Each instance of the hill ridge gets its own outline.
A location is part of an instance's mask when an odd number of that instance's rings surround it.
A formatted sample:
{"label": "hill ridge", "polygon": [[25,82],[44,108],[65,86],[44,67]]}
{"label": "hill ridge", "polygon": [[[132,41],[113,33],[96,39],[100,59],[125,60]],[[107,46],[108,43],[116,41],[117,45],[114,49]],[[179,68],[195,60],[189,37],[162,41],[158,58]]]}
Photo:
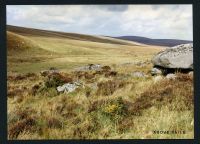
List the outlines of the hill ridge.
{"label": "hill ridge", "polygon": [[171,47],[176,45],[190,43],[194,41],[187,40],[173,39],[155,39],[139,36],[120,36],[118,37],[113,37],[116,38],[126,40],[137,42],[149,45],[164,46],[166,46]]}
{"label": "hill ridge", "polygon": [[74,40],[89,41],[93,42],[108,43],[114,44],[127,45],[142,45],[142,44],[135,42],[124,40],[113,38],[110,37],[110,38],[102,36],[96,36],[84,34],[73,33],[63,32],[48,30],[46,30],[31,28],[17,26],[7,25],[7,31],[10,31],[21,35],[30,36],[40,36],[51,37],[66,38]]}

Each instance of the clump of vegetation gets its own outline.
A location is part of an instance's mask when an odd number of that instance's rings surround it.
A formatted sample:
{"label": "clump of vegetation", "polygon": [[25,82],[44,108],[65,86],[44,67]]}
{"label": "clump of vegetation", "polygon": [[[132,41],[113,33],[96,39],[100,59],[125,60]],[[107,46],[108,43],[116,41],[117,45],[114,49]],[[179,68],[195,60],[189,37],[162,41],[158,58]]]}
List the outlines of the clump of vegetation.
{"label": "clump of vegetation", "polygon": [[19,121],[23,120],[27,118],[31,115],[35,113],[35,110],[28,108],[20,108],[18,109],[14,112],[9,113],[8,116],[8,122],[9,124],[13,124]]}
{"label": "clump of vegetation", "polygon": [[51,118],[47,118],[47,127],[50,128],[62,128],[62,122],[59,120],[53,117],[49,117]]}
{"label": "clump of vegetation", "polygon": [[29,117],[27,118],[22,120],[16,123],[9,128],[8,133],[10,139],[14,139],[18,137],[18,135],[24,131],[29,131],[36,125],[36,121],[35,118],[31,117]]}
{"label": "clump of vegetation", "polygon": [[23,95],[21,94],[25,91],[24,90],[20,88],[17,88],[13,89],[9,89],[7,93],[7,96],[10,97],[16,97],[14,96]]}
{"label": "clump of vegetation", "polygon": [[109,116],[114,119],[118,119],[119,117],[127,115],[127,107],[124,103],[122,99],[122,97],[118,97],[120,98],[117,98],[117,100],[112,101],[105,105],[102,110],[105,115]]}
{"label": "clump of vegetation", "polygon": [[34,80],[38,77],[37,74],[33,73],[27,73],[25,74],[20,74],[12,75],[8,75],[7,79],[9,80],[16,81],[30,79],[30,80]]}
{"label": "clump of vegetation", "polygon": [[104,81],[100,82],[97,84],[98,88],[96,94],[98,95],[102,95],[106,96],[111,95],[118,89],[122,88],[127,84],[123,81],[115,80],[107,80],[109,81]]}
{"label": "clump of vegetation", "polygon": [[74,100],[70,98],[67,98],[67,100],[62,100],[61,102],[55,103],[55,106],[54,111],[62,116],[62,117],[67,118],[72,118],[77,116],[76,111],[77,109],[81,109],[82,108],[80,104],[79,104]]}
{"label": "clump of vegetation", "polygon": [[104,104],[106,103],[106,100],[102,99],[100,100],[95,100],[91,103],[90,104],[88,108],[88,113],[90,113],[97,110],[98,109]]}
{"label": "clump of vegetation", "polygon": [[38,91],[41,87],[41,83],[37,84],[36,84],[32,87],[31,92],[31,94],[35,96]]}
{"label": "clump of vegetation", "polygon": [[85,79],[91,79],[96,78],[94,77],[96,76],[91,73],[85,72],[84,75]]}
{"label": "clump of vegetation", "polygon": [[85,90],[85,96],[87,97],[91,96],[92,90],[90,87],[86,87]]}
{"label": "clump of vegetation", "polygon": [[79,138],[84,139],[89,138],[93,136],[98,134],[98,131],[100,127],[100,124],[96,117],[92,116],[87,116],[83,122],[75,127],[74,129],[73,127],[73,138],[77,139],[81,139]]}
{"label": "clump of vegetation", "polygon": [[165,105],[169,105],[169,108],[172,110],[181,110],[181,111],[185,110],[189,110],[193,108],[193,85],[193,81],[190,77],[185,74],[178,74],[176,80],[164,80],[160,82],[150,86],[146,91],[142,93],[140,97],[136,99],[135,103],[132,105],[134,105],[133,109],[135,112],[143,110],[149,108],[153,106],[157,106],[159,107]]}
{"label": "clump of vegetation", "polygon": [[128,118],[124,118],[118,121],[117,130],[119,133],[124,133],[131,128],[134,127],[134,123],[132,118],[126,117]]}
{"label": "clump of vegetation", "polygon": [[110,71],[105,73],[105,77],[109,77],[109,76],[113,77],[117,76],[117,71]]}
{"label": "clump of vegetation", "polygon": [[62,75],[58,73],[53,73],[49,75],[48,76],[48,77],[45,82],[45,86],[48,88],[55,87],[62,85],[66,83],[73,82],[73,79],[71,77],[67,77]]}
{"label": "clump of vegetation", "polygon": [[104,66],[101,68],[103,72],[107,72],[111,70],[111,67],[109,66]]}

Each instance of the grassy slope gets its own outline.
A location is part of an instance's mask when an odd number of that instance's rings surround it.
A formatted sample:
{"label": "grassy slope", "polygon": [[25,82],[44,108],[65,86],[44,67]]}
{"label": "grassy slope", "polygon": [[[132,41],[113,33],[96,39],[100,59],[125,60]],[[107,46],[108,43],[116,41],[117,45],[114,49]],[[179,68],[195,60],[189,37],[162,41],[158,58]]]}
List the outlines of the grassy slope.
{"label": "grassy slope", "polygon": [[[132,45],[128,44],[110,43],[99,40],[88,41],[72,38],[66,36],[43,34],[35,30],[31,33],[25,33],[24,29],[16,29],[15,34],[22,39],[18,41],[25,41],[32,45],[25,51],[12,51],[8,57],[8,74],[15,78],[13,71],[19,73],[36,72],[37,76],[39,71],[51,67],[56,67],[68,73],[75,67],[90,63],[98,63],[108,65],[124,77],[127,84],[122,88],[118,89],[112,94],[108,96],[100,95],[93,93],[88,97],[86,95],[87,89],[83,89],[69,94],[57,94],[54,89],[50,89],[45,93],[39,93],[35,96],[29,93],[32,86],[44,81],[44,78],[40,76],[32,77],[19,80],[8,79],[8,93],[13,96],[8,98],[8,113],[12,115],[14,122],[10,122],[8,127],[15,127],[8,132],[15,133],[17,128],[23,130],[16,139],[74,139],[119,138],[193,138],[193,126],[191,123],[193,119],[193,108],[178,110],[179,108],[186,107],[185,102],[185,97],[191,96],[193,84],[189,81],[176,81],[176,83],[186,87],[181,87],[174,85],[175,81],[154,84],[153,79],[148,72],[152,65],[148,64],[144,66],[138,66],[133,64],[129,65],[121,65],[119,64],[130,62],[145,61],[150,60],[152,56],[164,48],[134,44]],[[102,109],[108,106],[108,101],[118,99],[116,98],[121,97],[133,106],[138,103],[141,107],[142,113],[138,115],[137,112],[124,117],[120,116],[124,122],[113,121],[110,117],[102,114]],[[15,119],[30,110],[36,111],[30,113],[27,117],[34,117],[37,122],[35,131],[24,130],[23,125],[23,119],[15,123]],[[186,130],[186,134],[172,135],[162,135],[152,134],[152,130],[182,130]],[[141,78],[125,77],[124,74],[129,74],[134,71],[142,71],[150,77],[146,78]],[[98,110],[88,114],[88,109],[96,100],[99,105],[103,99],[104,102]],[[173,97],[172,102],[165,102],[171,100],[155,101],[157,96],[162,96],[163,92]],[[115,81],[115,78],[107,78],[103,76],[96,76],[96,83],[109,80]],[[61,106],[65,106],[62,113],[58,111]],[[57,124],[56,119],[62,123],[62,127]],[[81,79],[85,82],[90,80]],[[121,79],[120,75],[116,79]],[[51,127],[52,122],[55,127]],[[50,119],[55,118],[55,120]]]}
{"label": "grassy slope", "polygon": [[[22,28],[10,27],[7,29],[29,40],[33,43],[39,48],[36,49],[35,47],[26,51],[26,53],[17,53],[21,55],[19,56],[14,54],[8,57],[9,63],[8,67],[9,71],[20,72],[38,72],[49,67],[57,67],[63,70],[68,70],[77,66],[90,63],[105,63],[114,64],[135,61],[142,59],[149,59],[152,55],[160,50],[160,47],[153,47],[126,41],[123,41],[123,44],[121,44],[121,40],[113,39],[111,43],[108,43],[107,39],[90,36],[90,41],[80,40],[76,40],[58,35],[56,32],[49,34],[49,30],[44,32],[40,30],[28,29],[29,30]],[[46,55],[36,63],[32,63],[30,64],[28,58],[32,59],[36,59],[42,55]],[[76,37],[81,37],[81,39],[86,39],[89,37],[84,35],[79,35]],[[24,61],[25,58],[27,61],[20,63],[15,63],[15,59],[18,59],[18,61]],[[61,34],[67,36],[72,34],[65,33],[66,34]],[[37,56],[33,54],[37,52]],[[109,59],[107,58],[109,55]],[[51,59],[51,61],[48,60]]]}
{"label": "grassy slope", "polygon": [[60,38],[64,38],[76,40],[86,41],[90,41],[104,43],[118,44],[127,45],[141,45],[140,43],[129,41],[123,40],[112,38],[105,37],[101,36],[96,36],[86,35],[74,33],[68,33],[52,31],[43,30],[27,28],[22,27],[10,26],[8,24],[7,29],[9,31],[13,31],[11,32],[17,33],[22,35],[31,36],[38,36]]}

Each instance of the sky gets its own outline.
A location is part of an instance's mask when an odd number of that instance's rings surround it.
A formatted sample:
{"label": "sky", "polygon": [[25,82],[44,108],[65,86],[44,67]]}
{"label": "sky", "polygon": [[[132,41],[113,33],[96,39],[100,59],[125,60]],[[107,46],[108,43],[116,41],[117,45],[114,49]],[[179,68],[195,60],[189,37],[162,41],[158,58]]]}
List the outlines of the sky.
{"label": "sky", "polygon": [[115,36],[142,36],[150,38],[159,39],[172,39],[193,40],[193,28],[192,9],[192,5],[7,5],[7,24],[11,25],[27,27],[42,29],[59,31],[77,33],[94,35]]}

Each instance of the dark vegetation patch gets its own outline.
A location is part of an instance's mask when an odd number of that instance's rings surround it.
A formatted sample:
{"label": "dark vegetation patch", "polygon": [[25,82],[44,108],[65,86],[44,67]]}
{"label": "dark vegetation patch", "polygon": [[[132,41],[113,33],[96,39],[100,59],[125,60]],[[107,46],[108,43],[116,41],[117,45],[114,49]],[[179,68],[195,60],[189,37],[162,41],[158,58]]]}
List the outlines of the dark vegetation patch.
{"label": "dark vegetation patch", "polygon": [[117,124],[117,131],[120,133],[125,133],[125,132],[133,127],[134,127],[134,125],[133,118],[131,117],[124,117],[123,119],[119,120],[119,122]]}
{"label": "dark vegetation patch", "polygon": [[106,72],[111,71],[111,67],[109,66],[104,66],[101,68],[103,72]]}
{"label": "dark vegetation patch", "polygon": [[105,73],[105,77],[113,77],[117,76],[117,71],[110,71]]}
{"label": "dark vegetation patch", "polygon": [[74,127],[73,131],[72,135],[73,133],[73,138],[77,139],[81,139],[79,138],[83,139],[90,138],[92,135],[97,134],[98,128],[99,130],[101,126],[98,120],[95,116],[92,116],[91,118],[91,116],[88,118],[80,124],[75,127]]}
{"label": "dark vegetation patch", "polygon": [[35,84],[32,88],[30,93],[34,96],[36,95],[36,94],[39,90],[41,88],[41,84]]}
{"label": "dark vegetation patch", "polygon": [[103,74],[99,71],[99,74],[98,72],[98,71],[96,71],[92,72],[94,71],[90,72],[82,71],[78,71],[74,73],[75,77],[79,79],[82,79],[83,78],[88,80],[91,79],[95,78],[95,75],[100,74]]}
{"label": "dark vegetation patch", "polygon": [[73,78],[72,77],[68,77],[66,74],[65,76],[59,73],[51,73],[53,74],[49,74],[45,81],[45,85],[47,88],[56,87],[64,84],[67,83],[73,82]]}
{"label": "dark vegetation patch", "polygon": [[77,110],[83,109],[82,108],[82,106],[78,103],[72,99],[68,98],[66,100],[56,103],[56,105],[54,111],[62,116],[62,117],[67,118],[69,119],[77,116]]}
{"label": "dark vegetation patch", "polygon": [[97,95],[102,95],[107,96],[111,95],[118,89],[125,87],[127,83],[125,81],[115,80],[110,80],[106,81],[100,82],[97,84],[98,88],[96,94]]}
{"label": "dark vegetation patch", "polygon": [[75,71],[74,73],[75,77],[79,79],[84,78],[90,80],[88,79],[93,79],[96,77],[94,76],[100,75],[104,75],[106,77],[112,76],[116,76],[117,74],[117,72],[116,71],[112,71],[110,66],[102,66],[100,70],[96,70],[84,71]]}
{"label": "dark vegetation patch", "polygon": [[95,75],[91,73],[85,72],[84,74],[84,78],[87,79],[91,79],[95,78]]}
{"label": "dark vegetation patch", "polygon": [[98,109],[104,104],[107,103],[107,100],[103,99],[99,100],[96,100],[91,103],[90,104],[88,108],[88,113],[90,113],[97,110]]}
{"label": "dark vegetation patch", "polygon": [[23,74],[9,75],[7,78],[7,80],[12,81],[17,81],[30,79],[28,80],[36,80],[34,79],[38,78],[37,74],[33,73],[25,73],[27,74]]}
{"label": "dark vegetation patch", "polygon": [[9,98],[13,98],[17,96],[18,97],[23,97],[23,96],[28,90],[29,89],[25,86],[14,85],[10,85],[8,82],[7,89],[7,95]]}
{"label": "dark vegetation patch", "polygon": [[8,124],[13,124],[17,122],[27,118],[31,116],[31,115],[36,113],[36,111],[32,109],[28,108],[23,108],[25,109],[20,108],[15,111],[10,113],[9,113],[7,117],[8,119]]}
{"label": "dark vegetation patch", "polygon": [[24,131],[30,131],[34,130],[34,126],[36,125],[36,119],[32,117],[28,117],[28,118],[21,120],[17,122],[13,125],[9,127],[8,133],[9,139],[16,139],[20,133],[22,133]]}
{"label": "dark vegetation patch", "polygon": [[47,127],[50,128],[62,128],[62,122],[56,118],[52,117],[47,117],[49,118],[46,118]]}
{"label": "dark vegetation patch", "polygon": [[8,97],[12,98],[18,96],[22,96],[24,92],[25,91],[21,88],[17,88],[13,89],[8,89],[7,94]]}

